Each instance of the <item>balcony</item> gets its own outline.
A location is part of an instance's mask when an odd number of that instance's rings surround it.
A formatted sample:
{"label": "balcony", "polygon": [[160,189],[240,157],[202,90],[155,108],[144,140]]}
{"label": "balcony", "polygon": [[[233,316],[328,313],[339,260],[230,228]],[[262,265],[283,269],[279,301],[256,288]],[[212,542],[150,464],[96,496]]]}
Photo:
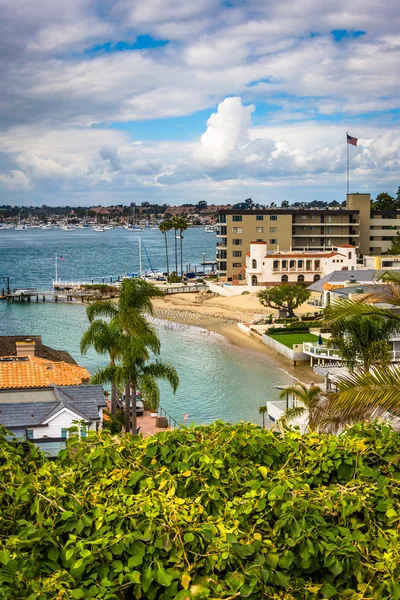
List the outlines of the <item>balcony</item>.
{"label": "balcony", "polygon": [[221,242],[216,244],[217,248],[224,249],[228,248],[227,247],[226,243]]}
{"label": "balcony", "polygon": [[358,233],[356,234],[348,232],[349,233],[339,234],[334,232],[329,234],[327,233],[319,234],[321,233],[309,233],[304,232],[300,233],[292,233],[292,237],[300,237],[325,238],[334,238],[343,237],[348,238],[353,236],[358,237],[359,235]]}
{"label": "balcony", "polygon": [[339,361],[343,360],[341,356],[340,351],[336,348],[329,348],[324,345],[319,345],[315,343],[309,342],[304,342],[303,345],[303,352],[308,355],[314,358],[326,359]]}

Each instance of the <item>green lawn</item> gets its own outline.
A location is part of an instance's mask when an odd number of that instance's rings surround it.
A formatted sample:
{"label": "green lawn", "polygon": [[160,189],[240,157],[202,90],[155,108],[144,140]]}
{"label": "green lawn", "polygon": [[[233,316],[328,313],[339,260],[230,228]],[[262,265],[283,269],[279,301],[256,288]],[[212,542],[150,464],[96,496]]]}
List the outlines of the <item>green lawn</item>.
{"label": "green lawn", "polygon": [[310,333],[286,333],[284,334],[278,334],[276,335],[272,334],[268,336],[275,340],[292,349],[294,344],[301,344],[304,342],[318,342],[318,336]]}

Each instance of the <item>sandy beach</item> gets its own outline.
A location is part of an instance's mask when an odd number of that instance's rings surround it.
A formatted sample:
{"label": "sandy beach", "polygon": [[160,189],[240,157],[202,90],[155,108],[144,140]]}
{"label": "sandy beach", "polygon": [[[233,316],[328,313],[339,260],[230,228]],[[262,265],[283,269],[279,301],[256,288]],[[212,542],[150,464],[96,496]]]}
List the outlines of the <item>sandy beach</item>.
{"label": "sandy beach", "polygon": [[[259,358],[274,364],[295,378],[307,383],[320,383],[323,379],[316,375],[308,365],[294,367],[259,341],[240,332],[237,327],[237,322],[241,321],[245,322],[253,319],[255,313],[268,315],[277,311],[261,306],[255,294],[231,297],[214,296],[205,294],[184,294],[176,294],[153,299],[154,315],[157,318],[199,328],[222,335],[230,343],[236,346],[240,350],[250,352]],[[299,307],[299,313],[310,312],[310,306]]]}

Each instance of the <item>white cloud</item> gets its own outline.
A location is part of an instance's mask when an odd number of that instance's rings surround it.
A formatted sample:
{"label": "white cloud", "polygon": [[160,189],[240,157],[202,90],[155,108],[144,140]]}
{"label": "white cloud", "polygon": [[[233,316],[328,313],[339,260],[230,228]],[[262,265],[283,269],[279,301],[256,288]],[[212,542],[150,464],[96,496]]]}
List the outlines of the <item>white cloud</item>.
{"label": "white cloud", "polygon": [[32,188],[32,184],[23,172],[19,170],[11,170],[9,174],[0,174],[0,185],[7,190],[16,190],[27,191]]}

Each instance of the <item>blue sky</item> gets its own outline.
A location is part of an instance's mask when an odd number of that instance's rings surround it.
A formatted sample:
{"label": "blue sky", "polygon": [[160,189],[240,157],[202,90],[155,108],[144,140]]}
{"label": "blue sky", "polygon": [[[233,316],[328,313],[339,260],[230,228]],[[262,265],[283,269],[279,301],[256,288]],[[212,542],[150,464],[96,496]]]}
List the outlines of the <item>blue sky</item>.
{"label": "blue sky", "polygon": [[399,12],[391,0],[340,0],[330,3],[255,0],[226,2],[214,0],[148,0],[144,3],[94,0],[44,0],[32,12],[30,0],[20,0],[18,12],[10,4],[0,21],[0,75],[3,87],[0,102],[0,197],[5,202],[24,204],[110,204],[135,200],[178,203],[203,200],[223,204],[251,197],[261,203],[315,199],[344,200],[345,189],[346,131],[360,139],[357,148],[351,148],[351,190],[375,194],[384,191],[395,193],[400,183],[399,86],[400,59]]}

